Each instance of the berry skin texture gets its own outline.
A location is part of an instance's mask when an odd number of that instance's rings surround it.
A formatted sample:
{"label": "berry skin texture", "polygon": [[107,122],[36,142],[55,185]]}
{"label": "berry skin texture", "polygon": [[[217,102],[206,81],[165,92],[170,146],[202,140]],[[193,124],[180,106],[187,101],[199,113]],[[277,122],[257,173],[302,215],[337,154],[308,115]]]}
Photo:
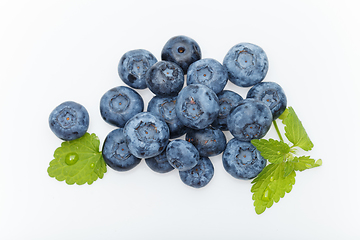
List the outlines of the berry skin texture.
{"label": "berry skin texture", "polygon": [[267,56],[263,49],[256,45],[249,43],[239,43],[231,48],[226,55],[223,61],[223,64],[226,68],[229,74],[229,80],[236,85],[242,87],[249,87],[254,85],[262,81],[265,77],[267,73],[269,64]]}
{"label": "berry skin texture", "polygon": [[243,99],[240,95],[232,91],[228,90],[224,90],[218,94],[220,108],[218,117],[216,119],[211,125],[224,131],[228,130],[227,122],[228,114],[229,116],[231,110],[238,106]]}
{"label": "berry skin texture", "polygon": [[189,170],[185,171],[179,171],[180,179],[187,185],[196,188],[201,188],[205,186],[210,182],[213,177],[214,173],[214,168],[212,163],[210,159],[206,157],[200,157],[200,158],[196,166]]}
{"label": "berry skin texture", "polygon": [[148,167],[154,171],[158,173],[166,173],[171,171],[174,170],[174,167],[170,165],[170,164],[167,159],[166,152],[167,151],[163,151],[161,154],[151,158],[146,158],[145,161]]}
{"label": "berry skin texture", "polygon": [[173,62],[180,66],[183,70],[185,75],[189,67],[192,63],[197,61],[201,59],[201,52],[200,47],[196,41],[186,36],[175,36],[168,40],[164,46],[161,53],[161,60]]}
{"label": "berry skin texture", "polygon": [[248,92],[247,94],[247,98],[253,98],[259,100],[263,102],[269,107],[271,111],[273,116],[273,120],[277,119],[285,110],[287,105],[287,99],[284,91],[279,84],[278,84],[274,82],[260,82],[252,87]]}
{"label": "berry skin texture", "polygon": [[222,157],[223,165],[226,171],[235,178],[240,179],[250,179],[254,178],[263,170],[266,165],[267,161],[263,158],[258,150],[249,142],[243,142],[233,138],[228,143]]}
{"label": "berry skin texture", "polygon": [[198,162],[199,158],[200,158],[198,150],[190,143],[184,140],[180,139],[176,139],[176,140],[171,141],[166,148],[166,153],[167,159],[171,166],[172,166],[180,171],[185,171],[189,170],[194,167]]}
{"label": "berry skin texture", "polygon": [[145,76],[147,86],[151,92],[158,96],[166,97],[169,96],[177,96],[177,95],[183,87],[184,83],[184,74],[182,69],[176,64],[172,62],[164,61],[159,61],[152,66],[147,72]]}
{"label": "berry skin texture", "polygon": [[89,125],[89,115],[85,107],[75,102],[71,101],[66,101],[56,107],[51,113],[49,117],[49,124],[50,128],[55,135],[59,138],[65,141],[69,141],[74,140],[83,136],[87,132]]}
{"label": "berry skin texture", "polygon": [[203,59],[197,61],[190,65],[187,74],[187,85],[194,84],[202,84],[207,86],[211,89],[217,94],[221,92],[224,88],[227,83],[228,79],[228,73],[226,68],[220,63],[216,59],[207,58]]}
{"label": "berry skin texture", "polygon": [[154,157],[158,155],[163,151],[164,151],[169,141],[170,132],[168,127],[165,121],[158,117],[148,112],[139,113],[133,117],[125,124],[124,129],[124,133],[126,137],[126,142],[128,146],[129,150],[135,157],[142,158],[149,158]]}
{"label": "berry skin texture", "polygon": [[236,138],[241,141],[250,141],[253,139],[259,139],[265,136],[271,126],[272,122],[272,114],[268,106],[264,103],[260,101],[253,99],[245,99],[234,109],[233,109],[228,117],[227,123],[230,133]]}
{"label": "berry skin texture", "polygon": [[142,98],[137,92],[130,88],[125,86],[119,86],[114,88],[113,88],[106,92],[102,97],[100,101],[100,112],[103,119],[108,123],[114,126],[122,128],[129,119],[138,113],[142,112],[144,108],[144,103]]}
{"label": "berry skin texture", "polygon": [[210,125],[217,117],[219,113],[219,101],[217,95],[211,89],[204,85],[200,84],[192,84],[183,88],[178,95],[175,107],[176,115],[185,126],[195,129],[203,129]]}
{"label": "berry skin texture", "polygon": [[118,73],[123,82],[129,86],[136,89],[144,89],[147,87],[145,79],[145,75],[149,68],[157,62],[157,60],[153,54],[146,50],[142,49],[135,49],[137,50],[132,50],[125,53],[121,58],[118,65]]}
{"label": "berry skin texture", "polygon": [[167,124],[169,128],[170,132],[170,137],[171,139],[179,137],[185,134],[188,128],[179,120],[176,114],[175,110],[175,106],[177,97],[164,97],[154,96],[149,102],[148,104],[147,111],[163,119]]}
{"label": "berry skin texture", "polygon": [[221,154],[224,150],[226,147],[226,138],[223,132],[220,130],[210,126],[204,129],[198,130],[189,129],[186,135],[186,141],[187,141],[193,144],[199,152],[200,156],[207,157],[215,156]]}
{"label": "berry skin texture", "polygon": [[134,156],[130,153],[128,148],[126,142],[125,136],[121,127],[110,132],[107,136],[103,144],[102,153],[104,160],[108,166],[117,171],[127,171],[132,169],[140,163],[141,159]]}

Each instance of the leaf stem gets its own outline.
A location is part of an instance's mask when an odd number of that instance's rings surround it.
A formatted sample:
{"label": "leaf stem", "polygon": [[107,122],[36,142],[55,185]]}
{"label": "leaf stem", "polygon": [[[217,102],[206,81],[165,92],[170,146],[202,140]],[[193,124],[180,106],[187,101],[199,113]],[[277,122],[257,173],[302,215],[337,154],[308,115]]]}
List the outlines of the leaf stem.
{"label": "leaf stem", "polygon": [[278,126],[275,119],[274,121],[273,119],[273,123],[277,133],[281,142],[285,142],[284,141],[280,132]]}

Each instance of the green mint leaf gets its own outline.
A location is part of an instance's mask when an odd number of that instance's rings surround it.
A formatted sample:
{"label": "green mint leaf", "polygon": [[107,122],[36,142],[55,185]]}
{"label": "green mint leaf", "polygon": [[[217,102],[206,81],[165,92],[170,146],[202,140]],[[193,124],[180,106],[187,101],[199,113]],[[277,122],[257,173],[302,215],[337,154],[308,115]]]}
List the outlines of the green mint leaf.
{"label": "green mint leaf", "polygon": [[51,161],[47,171],[50,177],[53,177],[59,181],[64,181],[70,185],[75,184],[82,185],[86,183],[91,184],[99,178],[102,179],[107,170],[102,154],[99,150],[100,142],[97,136],[93,134],[86,133],[85,135],[78,139],[62,142],[61,147],[57,148],[54,153],[54,159]]}
{"label": "green mint leaf", "polygon": [[279,163],[284,161],[286,156],[286,154],[290,152],[290,148],[286,143],[272,139],[267,140],[263,139],[255,139],[251,141],[251,142],[260,152],[262,156],[266,159],[271,163]]}
{"label": "green mint leaf", "polygon": [[322,160],[320,159],[316,161],[315,160],[310,158],[310,156],[303,156],[299,157],[296,157],[290,161],[294,164],[294,170],[299,171],[304,171],[304,170],[320,166],[322,165]]}
{"label": "green mint leaf", "polygon": [[[251,191],[253,194],[252,198],[254,201],[255,210],[257,214],[263,213],[266,209],[272,207],[273,203],[278,201],[285,196],[285,193],[289,193],[292,189],[292,187],[295,183],[295,178],[296,174],[294,170],[290,171],[288,166],[286,166],[285,162],[282,162],[278,164],[271,164],[267,165],[259,175],[252,181],[253,185]],[[284,169],[287,168],[287,170]]]}
{"label": "green mint leaf", "polygon": [[287,116],[283,121],[283,122],[286,126],[285,127],[285,135],[290,142],[294,144],[294,148],[296,146],[301,148],[306,151],[308,151],[312,149],[314,145],[313,144],[309,138],[301,122],[297,116],[293,108],[289,106],[288,110],[288,114]]}

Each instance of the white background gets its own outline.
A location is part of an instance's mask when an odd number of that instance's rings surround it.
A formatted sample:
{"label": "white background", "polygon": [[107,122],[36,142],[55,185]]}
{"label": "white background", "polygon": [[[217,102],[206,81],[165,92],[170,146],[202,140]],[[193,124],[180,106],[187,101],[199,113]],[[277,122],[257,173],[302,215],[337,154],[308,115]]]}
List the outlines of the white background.
{"label": "white background", "polygon": [[[359,123],[360,109],[359,105],[360,81],[358,73],[360,48],[358,7],[357,0],[237,1],[147,1],[47,0],[19,1],[1,0],[0,8],[0,239],[236,239],[360,239],[359,224],[360,204]],[[265,80],[278,82],[287,94],[289,106],[293,106],[315,146],[309,154],[314,158],[323,160],[323,166],[303,172],[297,172],[296,182],[291,193],[260,215],[254,212],[250,181],[237,180],[224,171],[220,155],[212,158],[216,173],[209,185],[201,189],[193,189],[182,183],[176,171],[165,174],[154,173],[143,161],[134,169],[128,172],[117,172],[109,168],[103,179],[99,179],[91,185],[68,185],[48,176],[47,168],[55,150],[62,143],[49,129],[48,116],[55,107],[65,101],[71,100],[83,104],[91,114],[89,132],[98,134],[102,144],[107,134],[114,128],[103,121],[99,112],[99,99],[110,88],[123,84],[116,71],[119,58],[127,51],[140,48],[149,50],[160,60],[161,49],[167,40],[175,35],[186,35],[196,40],[202,49],[203,58],[214,58],[221,62],[229,49],[239,42],[250,42],[261,46],[268,55],[270,67]],[[245,97],[247,90],[229,83],[226,88],[236,91]],[[139,91],[147,104],[153,95],[147,89]],[[275,131],[271,130],[265,138],[277,138]]]}

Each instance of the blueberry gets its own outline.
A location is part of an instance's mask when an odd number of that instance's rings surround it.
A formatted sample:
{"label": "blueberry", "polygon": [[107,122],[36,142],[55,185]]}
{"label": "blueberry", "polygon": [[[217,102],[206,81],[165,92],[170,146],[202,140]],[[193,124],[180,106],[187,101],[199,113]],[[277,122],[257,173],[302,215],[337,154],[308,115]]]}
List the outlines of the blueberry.
{"label": "blueberry", "polygon": [[232,91],[228,90],[224,90],[218,94],[220,108],[218,117],[216,119],[211,125],[224,131],[228,130],[227,122],[228,114],[229,116],[231,110],[238,106],[243,99],[240,95]]}
{"label": "blueberry", "polygon": [[277,119],[285,110],[287,105],[287,99],[285,93],[279,84],[278,84],[274,82],[260,82],[252,87],[248,92],[247,94],[247,98],[253,98],[259,100],[263,102],[269,107],[271,111],[273,116],[273,120]]}
{"label": "blueberry", "polygon": [[168,40],[164,46],[161,53],[161,59],[167,61],[173,62],[179,65],[183,70],[185,75],[189,67],[192,63],[196,61],[201,59],[201,51],[198,43],[194,40],[186,36],[175,36]]}
{"label": "blueberry", "polygon": [[145,77],[147,86],[151,92],[152,92],[156,95],[165,97],[168,96],[175,96],[179,93],[182,88],[184,84],[184,76],[183,71],[176,63],[165,61],[159,61],[151,67],[147,72]]}
{"label": "blueberry", "polygon": [[124,129],[124,133],[126,137],[126,141],[128,145],[129,151],[135,156],[139,158],[149,158],[154,157],[164,151],[169,141],[170,132],[168,127],[165,121],[158,117],[148,112],[139,113],[133,117],[125,124]]}
{"label": "blueberry", "polygon": [[180,139],[177,139],[172,141],[167,145],[166,149],[166,153],[167,159],[171,166],[172,166],[180,171],[184,171],[189,170],[195,166],[198,162],[200,156],[198,150],[190,143],[184,140]]}
{"label": "blueberry", "polygon": [[151,66],[157,62],[157,60],[153,54],[146,50],[142,49],[132,50],[127,52],[122,56],[118,65],[118,73],[123,82],[129,86],[138,89],[145,89],[146,87],[145,75],[147,71]]}
{"label": "blueberry", "polygon": [[110,132],[107,136],[104,142],[102,152],[103,157],[107,165],[113,169],[117,171],[128,171],[136,166],[140,163],[141,159],[136,157],[130,153],[126,143],[126,139],[122,128],[118,128]]}
{"label": "blueberry", "polygon": [[229,74],[229,80],[238,86],[245,87],[249,87],[254,85],[262,81],[265,77],[267,73],[268,69],[268,59],[263,49],[256,45],[249,43],[239,43],[231,48],[226,55],[223,61],[223,65],[226,67]]}
{"label": "blueberry", "polygon": [[203,129],[210,125],[217,117],[219,112],[219,101],[217,95],[211,89],[204,85],[200,84],[192,84],[183,88],[178,95],[175,107],[176,115],[185,126],[195,129]]}
{"label": "blueberry", "polygon": [[196,188],[200,188],[206,186],[210,181],[213,177],[214,173],[214,168],[212,163],[208,157],[200,157],[200,158],[196,166],[189,170],[185,171],[179,171],[179,174],[182,181],[187,185]]}
{"label": "blueberry", "polygon": [[146,158],[145,161],[148,166],[154,171],[158,173],[166,173],[171,171],[175,168],[171,166],[167,159],[166,152],[167,151],[163,151],[161,154],[151,158]]}
{"label": "blueberry", "polygon": [[260,101],[253,99],[246,99],[241,101],[239,105],[234,109],[233,109],[228,117],[227,123],[229,130],[233,136],[242,141],[250,141],[253,139],[259,139],[265,136],[271,126],[272,122],[272,115],[271,111],[268,106],[264,103]]}
{"label": "blueberry", "polygon": [[240,141],[234,138],[228,142],[228,143],[222,157],[223,165],[226,171],[231,175],[236,178],[241,179],[251,179],[255,177],[263,170],[266,165],[266,160],[261,156],[259,151],[250,142],[246,142]]}
{"label": "blueberry", "polygon": [[176,115],[175,108],[176,101],[177,97],[164,97],[154,96],[149,102],[148,104],[147,111],[163,119],[167,124],[169,128],[170,132],[170,138],[176,138],[181,136],[185,134],[188,128],[180,121]]}
{"label": "blueberry", "polygon": [[103,119],[108,123],[115,126],[120,127],[124,127],[125,123],[132,117],[138,113],[142,112],[144,107],[144,103],[142,98],[137,92],[130,88],[125,86],[119,86],[114,88],[113,88],[106,92],[102,97],[100,103],[100,112]]}
{"label": "blueberry", "polygon": [[61,104],[54,109],[51,113],[49,117],[49,124],[50,128],[57,137],[63,140],[68,141],[76,139],[81,137],[85,134],[88,129],[89,125],[89,115],[87,111],[84,106],[72,101],[68,101]]}
{"label": "blueberry", "polygon": [[228,79],[228,73],[226,68],[220,63],[214,59],[208,58],[206,59],[202,59],[197,61],[190,65],[187,74],[187,85],[194,84],[203,84],[207,86],[211,89],[217,94],[221,92],[224,88],[227,83]]}
{"label": "blueberry", "polygon": [[207,127],[207,128],[199,130],[197,130],[189,129],[186,135],[186,141],[190,142],[191,143],[196,147],[199,152],[200,156],[209,157],[218,155],[223,152],[226,146],[226,138],[223,132],[220,130],[213,127]]}

